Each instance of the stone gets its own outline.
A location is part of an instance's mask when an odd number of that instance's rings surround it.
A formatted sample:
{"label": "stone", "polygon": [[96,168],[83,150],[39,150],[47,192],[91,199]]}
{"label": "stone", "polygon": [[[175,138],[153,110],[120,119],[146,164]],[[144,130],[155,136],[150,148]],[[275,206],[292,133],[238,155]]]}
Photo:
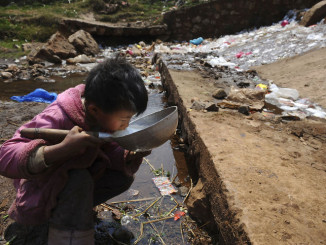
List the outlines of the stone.
{"label": "stone", "polygon": [[201,223],[205,223],[213,218],[210,212],[210,207],[209,209],[208,202],[206,192],[205,192],[203,183],[202,182],[200,177],[197,183],[191,191],[186,203],[189,212],[194,219]]}
{"label": "stone", "polygon": [[315,5],[305,13],[301,21],[300,20],[300,25],[307,27],[311,25],[315,24],[325,18],[326,14],[326,0],[320,2]]}
{"label": "stone", "polygon": [[209,111],[210,112],[218,112],[219,111],[219,107],[214,103],[205,108],[205,110]]}
{"label": "stone", "polygon": [[13,74],[12,73],[3,71],[3,72],[0,73],[1,77],[4,79],[9,79],[13,77]]}
{"label": "stone", "polygon": [[239,112],[245,115],[249,115],[250,111],[250,110],[249,106],[241,106],[238,108],[238,112]]}
{"label": "stone", "polygon": [[220,89],[215,90],[212,96],[217,99],[224,99],[227,95],[227,94],[224,89],[220,88]]}
{"label": "stone", "polygon": [[184,186],[181,186],[179,189],[179,194],[183,197],[184,197],[188,194],[189,190],[189,188]]}
{"label": "stone", "polygon": [[45,44],[43,43],[37,42],[34,42],[30,43],[26,43],[22,44],[22,50],[26,52],[26,51],[30,51],[34,49],[39,49]]}
{"label": "stone", "polygon": [[202,102],[196,101],[195,100],[190,108],[198,111],[203,110],[206,108],[206,104]]}
{"label": "stone", "polygon": [[43,76],[39,76],[35,78],[35,81],[44,82],[55,82],[55,80],[53,79],[48,78]]}
{"label": "stone", "polygon": [[99,47],[97,43],[91,35],[91,34],[83,30],[80,30],[69,36],[68,41],[77,49],[79,53],[93,56],[99,53],[100,51]]}
{"label": "stone", "polygon": [[70,58],[65,61],[69,64],[84,63],[90,63],[95,62],[95,60],[88,57],[87,55],[84,54],[80,55],[79,55],[73,58]]}
{"label": "stone", "polygon": [[9,64],[6,70],[4,71],[11,72],[19,72],[20,69],[19,68],[16,64]]}
{"label": "stone", "polygon": [[71,57],[75,57],[77,54],[75,47],[71,44],[69,42],[60,32],[56,32],[56,33],[52,35],[46,44],[42,46],[40,50],[35,52],[31,51],[31,52],[28,58],[30,62],[35,63],[39,62],[39,60],[45,60],[54,63],[61,63],[62,59],[66,59]]}
{"label": "stone", "polygon": [[115,230],[112,235],[114,239],[121,243],[126,244],[130,244],[131,239],[135,238],[134,237],[133,233],[126,228],[124,227],[120,227]]}
{"label": "stone", "polygon": [[30,80],[31,78],[31,74],[26,70],[21,70],[19,74],[18,75],[18,79],[23,80]]}

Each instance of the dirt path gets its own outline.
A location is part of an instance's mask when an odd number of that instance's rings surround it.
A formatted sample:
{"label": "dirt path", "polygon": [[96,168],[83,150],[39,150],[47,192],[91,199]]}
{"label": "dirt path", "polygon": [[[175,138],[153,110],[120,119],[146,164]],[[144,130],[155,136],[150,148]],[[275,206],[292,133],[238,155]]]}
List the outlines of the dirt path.
{"label": "dirt path", "polygon": [[300,93],[300,97],[307,97],[320,104],[324,108],[326,108],[326,64],[325,60],[326,54],[326,47],[321,49],[315,50],[295,57],[289,58],[270,64],[257,67],[253,67],[263,79],[272,80],[279,86],[293,88],[297,89]]}
{"label": "dirt path", "polygon": [[[296,122],[289,122],[269,119],[259,112],[249,116],[244,116],[236,111],[224,110],[217,112],[208,112],[189,110],[192,98],[197,97],[200,101],[212,100],[211,95],[215,87],[206,79],[202,78],[198,73],[192,72],[167,70],[164,64],[162,70],[165,84],[169,91],[169,100],[177,104],[182,115],[182,129],[186,133],[185,140],[189,145],[188,152],[189,158],[193,158],[192,166],[198,173],[200,187],[195,186],[192,195],[192,199],[198,199],[207,203],[200,205],[193,203],[193,215],[200,219],[203,212],[195,207],[210,207],[213,219],[219,230],[221,239],[227,244],[246,244],[250,242],[254,244],[326,244],[326,189],[326,127],[325,120],[312,119]],[[323,78],[320,66],[325,64],[325,50],[314,52],[270,65],[270,72],[274,77],[265,76],[265,78],[274,80],[278,85],[286,87],[297,88],[303,96],[308,96],[322,104],[326,102],[322,92],[311,94],[314,88],[320,88],[320,82]],[[295,70],[296,66],[306,76],[299,81],[300,75]],[[274,78],[276,73],[283,79],[281,84]],[[304,86],[306,77],[310,77],[309,86]],[[263,66],[262,70],[267,71],[269,66]],[[289,64],[289,68],[285,69],[283,64]],[[201,198],[204,190],[206,197]]]}

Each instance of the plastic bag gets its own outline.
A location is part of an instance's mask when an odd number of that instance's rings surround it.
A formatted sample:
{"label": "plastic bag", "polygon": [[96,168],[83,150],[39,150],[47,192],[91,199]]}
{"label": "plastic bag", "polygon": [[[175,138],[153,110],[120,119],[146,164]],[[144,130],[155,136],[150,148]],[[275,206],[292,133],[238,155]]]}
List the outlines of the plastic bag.
{"label": "plastic bag", "polygon": [[190,40],[190,43],[196,45],[200,45],[203,41],[204,39],[202,37],[198,37],[200,38]]}
{"label": "plastic bag", "polygon": [[32,92],[26,95],[22,96],[12,96],[11,99],[20,102],[36,102],[47,103],[51,103],[55,101],[57,97],[57,94],[53,92],[47,92],[46,90],[39,88],[37,89],[36,89]]}

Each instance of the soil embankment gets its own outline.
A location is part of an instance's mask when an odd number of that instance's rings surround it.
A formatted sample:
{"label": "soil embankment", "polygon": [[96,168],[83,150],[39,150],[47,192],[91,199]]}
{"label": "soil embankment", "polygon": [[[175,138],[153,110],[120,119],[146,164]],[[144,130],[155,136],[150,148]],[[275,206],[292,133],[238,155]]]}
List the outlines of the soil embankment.
{"label": "soil embankment", "polygon": [[[326,131],[325,120],[310,118],[300,121],[287,121],[268,118],[259,112],[246,116],[233,110],[221,110],[217,112],[208,112],[191,110],[192,98],[197,97],[200,101],[210,100],[214,89],[213,84],[194,71],[182,71],[168,70],[164,63],[161,63],[162,76],[169,95],[169,101],[178,105],[182,119],[182,128],[184,139],[189,145],[187,153],[192,174],[197,182],[192,193],[194,199],[200,194],[197,199],[206,202],[202,204],[194,203],[194,207],[208,207],[212,215],[211,221],[217,226],[221,242],[228,244],[322,244],[326,242],[326,205],[325,201],[326,165]],[[310,88],[321,88],[321,81],[326,76],[315,76],[318,68],[325,63],[324,50],[313,52],[256,69],[267,79],[273,79],[276,84],[286,87],[296,87],[302,95],[308,96],[321,104],[325,104],[325,100],[320,93],[310,94]],[[298,78],[303,72],[305,77],[310,77],[308,82],[303,78],[298,83]],[[197,220],[202,219],[203,210],[197,210]],[[282,79],[279,84],[275,74]],[[288,69],[284,68],[284,64],[288,64]]]}

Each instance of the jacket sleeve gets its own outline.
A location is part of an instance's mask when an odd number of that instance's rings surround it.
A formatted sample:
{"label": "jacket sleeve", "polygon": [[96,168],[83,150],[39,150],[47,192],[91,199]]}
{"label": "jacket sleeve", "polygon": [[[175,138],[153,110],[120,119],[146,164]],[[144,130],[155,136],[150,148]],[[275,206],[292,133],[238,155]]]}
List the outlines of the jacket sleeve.
{"label": "jacket sleeve", "polygon": [[104,153],[109,159],[107,162],[107,167],[110,169],[123,172],[123,173],[128,176],[132,176],[135,172],[136,173],[143,160],[143,158],[142,157],[135,159],[132,161],[126,162],[126,157],[129,151],[124,149],[121,147],[116,143],[106,143],[101,149],[105,152]]}
{"label": "jacket sleeve", "polygon": [[27,168],[27,164],[29,160],[29,156],[40,146],[48,144],[47,142],[41,139],[37,139],[33,140],[25,138],[20,135],[20,131],[24,128],[60,128],[63,120],[62,113],[60,110],[53,108],[52,104],[41,113],[36,116],[30,121],[24,125],[19,128],[14,134],[13,138],[3,143],[0,149],[0,174],[4,176],[9,178],[20,179],[25,179],[36,178],[40,175],[35,175],[30,173]]}

